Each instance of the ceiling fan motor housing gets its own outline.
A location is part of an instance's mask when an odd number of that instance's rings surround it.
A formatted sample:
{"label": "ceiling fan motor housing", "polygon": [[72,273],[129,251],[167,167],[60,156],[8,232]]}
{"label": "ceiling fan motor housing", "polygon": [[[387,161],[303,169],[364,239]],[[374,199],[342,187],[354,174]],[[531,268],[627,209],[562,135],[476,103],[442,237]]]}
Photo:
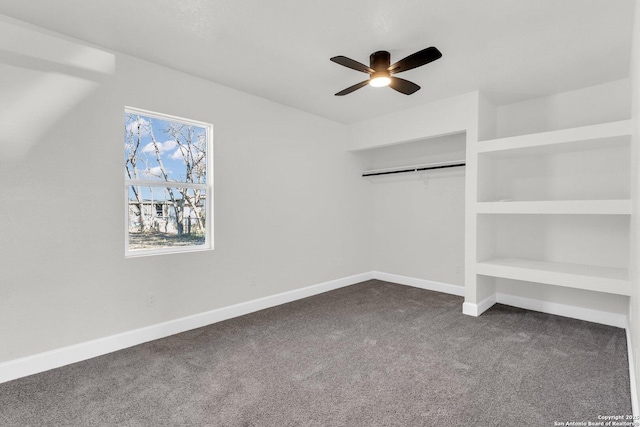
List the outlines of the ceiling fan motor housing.
{"label": "ceiling fan motor housing", "polygon": [[387,51],[378,51],[370,54],[370,68],[376,71],[385,71],[389,68],[390,64],[390,53]]}

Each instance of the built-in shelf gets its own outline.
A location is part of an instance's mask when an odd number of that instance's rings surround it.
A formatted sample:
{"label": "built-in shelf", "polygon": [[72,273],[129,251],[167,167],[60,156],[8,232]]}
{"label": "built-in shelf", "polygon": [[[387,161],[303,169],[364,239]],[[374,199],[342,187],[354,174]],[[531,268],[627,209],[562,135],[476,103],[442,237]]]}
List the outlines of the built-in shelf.
{"label": "built-in shelf", "polygon": [[630,296],[631,287],[627,269],[544,261],[509,258],[498,258],[476,263],[476,273],[481,275],[567,287]]}
{"label": "built-in shelf", "polygon": [[630,168],[631,128],[629,120],[591,126],[480,142],[477,146],[477,202],[490,202],[502,200],[525,201],[606,200],[622,200],[630,198]]}
{"label": "built-in shelf", "polygon": [[476,204],[476,212],[482,214],[581,214],[604,215],[627,215],[631,214],[631,200],[569,200],[547,201],[509,201],[487,202],[480,202]]}
{"label": "built-in shelf", "polygon": [[497,155],[510,155],[516,151],[525,150],[527,155],[542,155],[546,154],[607,147],[623,146],[629,144],[629,137],[632,132],[631,120],[625,120],[614,122],[527,135],[510,137],[478,142],[477,153],[493,153]]}
{"label": "built-in shelf", "polygon": [[632,124],[630,120],[619,121],[527,135],[480,141],[468,152],[469,170],[475,170],[476,189],[471,207],[475,216],[475,257],[481,261],[475,263],[475,275],[470,286],[477,286],[470,294],[489,293],[496,282],[490,278],[497,278],[550,285],[627,296],[631,293],[628,269],[631,204],[630,197],[630,157]]}

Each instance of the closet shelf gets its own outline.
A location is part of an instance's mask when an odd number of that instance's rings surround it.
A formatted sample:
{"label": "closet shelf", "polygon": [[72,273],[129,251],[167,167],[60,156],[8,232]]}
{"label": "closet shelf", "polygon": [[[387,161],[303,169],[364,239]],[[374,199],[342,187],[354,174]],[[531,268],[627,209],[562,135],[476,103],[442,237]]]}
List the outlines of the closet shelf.
{"label": "closet shelf", "polygon": [[630,295],[631,288],[627,269],[545,261],[509,258],[498,258],[476,263],[476,273],[480,275],[540,283],[621,295]]}
{"label": "closet shelf", "polygon": [[568,200],[546,201],[514,201],[480,202],[476,203],[476,212],[480,214],[576,214],[599,215],[631,215],[631,201],[628,199],[620,200]]}
{"label": "closet shelf", "polygon": [[485,153],[500,156],[509,156],[515,154],[521,155],[524,149],[527,155],[540,155],[567,152],[578,150],[585,150],[628,145],[632,129],[631,120],[619,121],[575,128],[489,140],[479,142],[476,149],[478,153]]}

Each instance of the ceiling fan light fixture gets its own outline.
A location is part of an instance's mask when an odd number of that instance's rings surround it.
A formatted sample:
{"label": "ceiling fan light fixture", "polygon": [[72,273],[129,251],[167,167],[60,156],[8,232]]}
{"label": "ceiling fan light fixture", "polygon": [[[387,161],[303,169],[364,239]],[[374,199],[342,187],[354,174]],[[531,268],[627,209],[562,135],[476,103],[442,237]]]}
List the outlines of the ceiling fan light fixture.
{"label": "ceiling fan light fixture", "polygon": [[382,87],[387,86],[390,84],[391,80],[389,75],[388,72],[380,71],[372,74],[369,81],[369,85],[373,86],[374,87]]}
{"label": "ceiling fan light fixture", "polygon": [[369,75],[368,79],[355,84],[335,94],[335,96],[343,96],[351,93],[368,85],[375,87],[381,87],[388,86],[392,89],[405,95],[411,95],[420,89],[420,86],[414,83],[395,76],[395,74],[403,72],[425,65],[442,57],[441,52],[433,46],[417,52],[402,59],[394,64],[390,65],[390,54],[386,51],[379,51],[375,52],[370,55],[370,66],[365,65],[357,61],[341,55],[330,58],[331,61],[343,66]]}

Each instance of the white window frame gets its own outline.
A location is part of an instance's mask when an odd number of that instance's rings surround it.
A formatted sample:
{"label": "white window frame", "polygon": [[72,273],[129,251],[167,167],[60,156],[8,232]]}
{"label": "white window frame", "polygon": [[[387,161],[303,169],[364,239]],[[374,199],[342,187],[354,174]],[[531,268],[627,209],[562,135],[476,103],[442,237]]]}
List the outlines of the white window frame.
{"label": "white window frame", "polygon": [[[213,224],[214,220],[213,201],[213,125],[209,123],[132,107],[125,106],[123,116],[128,113],[168,121],[172,121],[205,128],[207,137],[206,146],[206,184],[200,184],[163,181],[124,179],[124,206],[125,220],[124,225],[125,239],[125,257],[128,258],[168,254],[206,251],[214,249]],[[129,245],[129,188],[134,185],[163,188],[184,188],[205,190],[206,194],[205,201],[205,243],[200,245],[180,246],[165,248],[130,250]]]}

